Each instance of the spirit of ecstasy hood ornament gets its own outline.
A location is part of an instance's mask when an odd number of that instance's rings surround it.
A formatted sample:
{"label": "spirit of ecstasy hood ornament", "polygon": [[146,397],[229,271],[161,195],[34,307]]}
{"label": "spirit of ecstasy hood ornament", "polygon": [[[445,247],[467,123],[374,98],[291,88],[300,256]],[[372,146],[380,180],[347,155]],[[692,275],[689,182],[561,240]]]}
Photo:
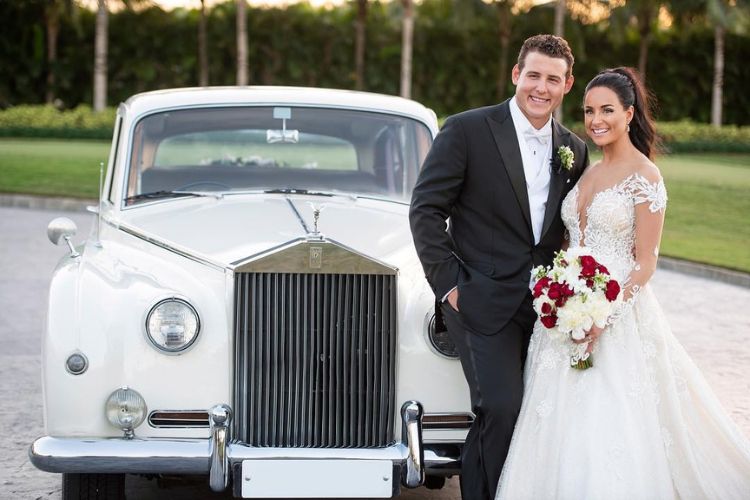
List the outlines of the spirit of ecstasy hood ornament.
{"label": "spirit of ecstasy hood ornament", "polygon": [[318,228],[318,224],[321,212],[325,209],[325,204],[317,205],[309,201],[309,204],[313,211],[313,231],[310,235],[317,236],[321,236]]}

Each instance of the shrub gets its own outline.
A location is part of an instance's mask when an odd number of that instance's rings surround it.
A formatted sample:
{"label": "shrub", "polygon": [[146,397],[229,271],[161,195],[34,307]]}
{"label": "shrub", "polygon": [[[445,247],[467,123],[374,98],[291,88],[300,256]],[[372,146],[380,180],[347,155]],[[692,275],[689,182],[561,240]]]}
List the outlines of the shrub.
{"label": "shrub", "polygon": [[20,105],[0,111],[0,136],[11,137],[79,138],[88,139],[109,139],[112,135],[116,109],[108,108],[102,112],[96,114],[88,105],[81,105],[71,110],[61,111],[50,105]]}
{"label": "shrub", "polygon": [[[750,127],[740,127],[732,125],[725,125],[719,128],[714,127],[709,124],[686,121],[676,122],[657,122],[657,134],[660,139],[662,148],[664,153],[750,153]],[[570,129],[582,138],[587,138],[583,124],[578,122],[568,125]],[[589,146],[594,146],[589,139]]]}

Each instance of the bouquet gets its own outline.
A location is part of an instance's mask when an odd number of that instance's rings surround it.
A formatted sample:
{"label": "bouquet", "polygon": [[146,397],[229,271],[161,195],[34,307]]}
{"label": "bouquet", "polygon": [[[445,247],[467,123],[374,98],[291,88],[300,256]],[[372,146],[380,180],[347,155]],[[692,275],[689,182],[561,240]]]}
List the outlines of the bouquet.
{"label": "bouquet", "polygon": [[[612,278],[607,268],[598,262],[584,246],[556,253],[552,266],[538,266],[531,271],[536,281],[533,290],[533,304],[542,324],[550,334],[559,335],[568,340],[583,340],[586,332],[594,325],[604,329],[608,318],[621,297],[621,289],[619,283]],[[570,363],[572,367],[583,370],[594,366],[588,343],[572,343]]]}

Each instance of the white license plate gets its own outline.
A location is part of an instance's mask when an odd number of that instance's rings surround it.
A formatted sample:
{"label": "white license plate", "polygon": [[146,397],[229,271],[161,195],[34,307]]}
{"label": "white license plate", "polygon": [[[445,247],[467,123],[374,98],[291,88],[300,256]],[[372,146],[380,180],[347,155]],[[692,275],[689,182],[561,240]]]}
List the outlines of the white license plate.
{"label": "white license plate", "polygon": [[393,462],[386,460],[317,460],[313,459],[303,460],[286,459],[280,460],[259,460],[243,460],[242,467],[242,476],[234,479],[242,481],[242,498],[388,498],[393,495],[394,477]]}

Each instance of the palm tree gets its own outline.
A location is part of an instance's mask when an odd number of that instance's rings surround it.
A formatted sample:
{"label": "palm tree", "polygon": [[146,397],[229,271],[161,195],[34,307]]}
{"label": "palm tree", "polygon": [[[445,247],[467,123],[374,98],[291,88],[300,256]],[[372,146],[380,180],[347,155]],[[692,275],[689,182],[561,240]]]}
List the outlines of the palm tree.
{"label": "palm tree", "polygon": [[358,90],[364,90],[364,85],[365,52],[366,46],[366,31],[368,0],[357,0],[357,16],[355,24],[355,88]]}
{"label": "palm tree", "polygon": [[412,68],[413,39],[414,19],[414,9],[413,0],[402,0],[402,3],[404,11],[402,21],[402,42],[401,65],[401,76],[400,95],[405,98],[411,98]]}
{"label": "palm tree", "polygon": [[[557,0],[555,6],[554,29],[553,33],[557,36],[564,37],[564,25],[566,10],[566,0]],[[562,122],[563,118],[563,108],[561,104],[554,112],[555,121]]]}
{"label": "palm tree", "polygon": [[566,11],[566,0],[556,0],[555,11],[554,25],[554,29],[553,33],[557,36],[564,37],[564,23]]}
{"label": "palm tree", "polygon": [[512,10],[515,0],[496,0],[495,3],[498,13],[498,27],[500,50],[499,57],[497,87],[497,97],[498,101],[505,98],[505,90],[508,84],[509,78],[508,62],[510,41],[512,33],[512,21],[513,17]]}
{"label": "palm tree", "polygon": [[672,2],[671,13],[683,23],[693,23],[702,18],[713,27],[714,35],[714,46],[713,77],[711,107],[711,124],[716,127],[720,127],[722,123],[725,49],[724,39],[727,32],[743,33],[750,27],[750,2],[746,0],[682,0],[678,2]]}
{"label": "palm tree", "polygon": [[637,24],[640,37],[640,42],[638,68],[642,79],[645,80],[649,47],[653,36],[653,25],[658,16],[661,1],[639,0],[635,4]]}
{"label": "palm tree", "polygon": [[209,78],[207,54],[206,20],[205,0],[201,0],[198,37],[198,50],[199,72],[199,86],[209,86]]}
{"label": "palm tree", "polygon": [[750,7],[747,1],[739,0],[730,1],[724,0],[706,0],[706,7],[709,20],[714,26],[714,60],[712,94],[711,111],[711,124],[715,127],[722,127],[723,100],[725,37],[727,31],[743,31],[750,26]]}
{"label": "palm tree", "polygon": [[650,45],[654,33],[654,29],[657,25],[659,12],[662,5],[666,3],[665,0],[628,0],[625,4],[612,10],[610,19],[613,23],[622,26],[627,26],[631,20],[635,21],[639,35],[639,47],[638,68],[641,78],[645,80]]}
{"label": "palm tree", "polygon": [[237,17],[236,21],[237,31],[237,74],[236,83],[241,86],[248,84],[248,61],[247,38],[247,27],[246,0],[237,0]]}
{"label": "palm tree", "polygon": [[[107,104],[107,81],[108,59],[108,0],[97,0],[97,8],[95,28],[95,48],[94,71],[93,106],[95,112],[103,111]],[[144,3],[149,0],[119,0],[128,9],[134,4]]]}
{"label": "palm tree", "polygon": [[97,7],[95,34],[94,84],[93,93],[93,107],[94,111],[99,112],[105,109],[107,102],[107,68],[108,36],[108,11],[107,0],[97,0]]}
{"label": "palm tree", "polygon": [[58,47],[58,39],[60,23],[61,18],[65,15],[69,16],[74,12],[75,4],[72,0],[49,0],[44,11],[47,48],[47,69],[45,99],[46,104],[52,104],[55,100],[56,70]]}

